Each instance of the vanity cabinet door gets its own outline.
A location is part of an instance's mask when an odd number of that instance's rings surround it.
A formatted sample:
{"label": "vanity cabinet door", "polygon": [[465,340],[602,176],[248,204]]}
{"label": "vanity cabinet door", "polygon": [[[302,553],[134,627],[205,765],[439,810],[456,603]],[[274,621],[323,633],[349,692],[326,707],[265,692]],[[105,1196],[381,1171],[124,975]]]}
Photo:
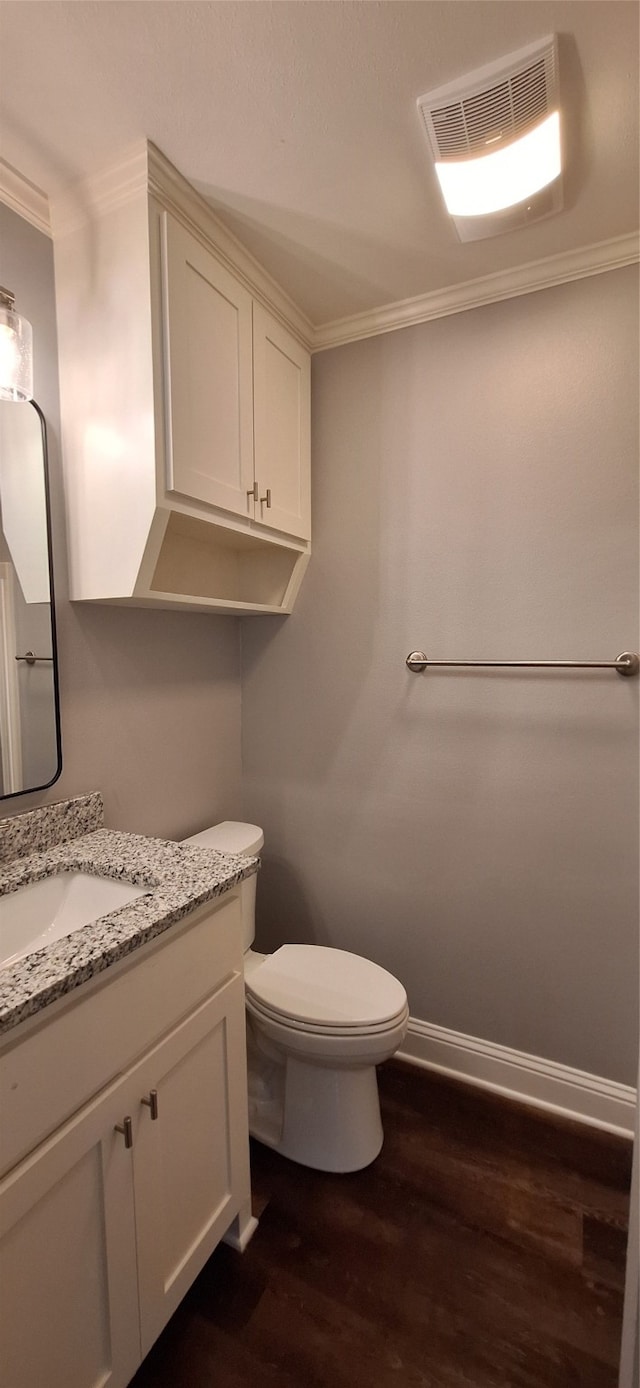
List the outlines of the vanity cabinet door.
{"label": "vanity cabinet door", "polygon": [[256,519],[273,528],[301,539],[310,538],[310,356],[288,330],[258,302],[253,303],[254,365],[254,425],[255,475],[257,483]]}
{"label": "vanity cabinet door", "polygon": [[163,297],[162,310],[166,423],[166,490],[219,507],[246,518],[253,515],[252,297],[246,288],[176,219],[163,211],[161,224]]}
{"label": "vanity cabinet door", "polygon": [[244,1001],[243,977],[236,975],[179,1027],[136,1068],[140,1096],[133,1155],[142,1354],[146,1354],[247,1197],[249,1186]]}
{"label": "vanity cabinet door", "polygon": [[131,1152],[125,1149],[122,1136],[113,1129],[121,1119],[122,1103],[117,1086],[83,1110],[0,1182],[0,1381],[11,1388],[125,1388],[140,1361],[140,1346]]}

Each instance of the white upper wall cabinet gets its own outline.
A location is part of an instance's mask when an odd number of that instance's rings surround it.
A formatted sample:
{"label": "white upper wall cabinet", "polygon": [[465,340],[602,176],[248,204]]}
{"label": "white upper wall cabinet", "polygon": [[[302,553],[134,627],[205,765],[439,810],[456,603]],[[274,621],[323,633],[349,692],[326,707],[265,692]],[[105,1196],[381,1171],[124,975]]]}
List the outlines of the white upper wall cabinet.
{"label": "white upper wall cabinet", "polygon": [[310,414],[310,356],[293,335],[243,286],[197,238],[165,211],[161,216],[164,364],[167,416],[166,491],[213,505],[304,540],[310,538],[309,418]]}
{"label": "white upper wall cabinet", "polygon": [[115,170],[72,191],[53,205],[64,462],[72,599],[246,613],[291,611],[310,553],[310,377],[309,324],[209,210],[208,206],[153,147],[146,144]]}

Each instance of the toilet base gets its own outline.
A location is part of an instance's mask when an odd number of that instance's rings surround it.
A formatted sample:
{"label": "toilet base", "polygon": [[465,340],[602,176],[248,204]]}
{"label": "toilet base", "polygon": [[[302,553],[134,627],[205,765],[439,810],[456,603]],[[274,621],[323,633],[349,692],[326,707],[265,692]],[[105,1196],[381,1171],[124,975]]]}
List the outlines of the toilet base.
{"label": "toilet base", "polygon": [[[288,1056],[280,1066],[271,1065],[270,1096],[257,1104],[250,1102],[249,1129],[252,1136],[290,1159],[318,1170],[341,1173],[359,1170],[371,1163],[381,1151],[383,1136],[375,1065],[357,1068],[327,1067]],[[251,1090],[251,1060],[250,1056],[250,1094]]]}

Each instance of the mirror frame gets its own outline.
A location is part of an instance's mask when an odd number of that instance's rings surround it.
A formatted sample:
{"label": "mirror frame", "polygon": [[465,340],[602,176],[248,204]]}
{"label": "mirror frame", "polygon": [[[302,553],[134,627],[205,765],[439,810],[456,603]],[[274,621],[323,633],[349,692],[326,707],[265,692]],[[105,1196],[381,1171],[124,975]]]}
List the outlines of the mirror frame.
{"label": "mirror frame", "polygon": [[56,745],[56,768],[52,777],[46,782],[36,786],[29,786],[19,791],[13,791],[5,795],[0,795],[0,805],[6,801],[13,800],[20,796],[45,790],[54,784],[62,773],[62,747],[57,637],[53,564],[52,535],[49,468],[45,414],[34,399],[13,408],[26,408],[27,403],[35,410],[40,422],[43,462],[46,530],[48,553],[48,566],[50,601],[51,639],[55,727]]}

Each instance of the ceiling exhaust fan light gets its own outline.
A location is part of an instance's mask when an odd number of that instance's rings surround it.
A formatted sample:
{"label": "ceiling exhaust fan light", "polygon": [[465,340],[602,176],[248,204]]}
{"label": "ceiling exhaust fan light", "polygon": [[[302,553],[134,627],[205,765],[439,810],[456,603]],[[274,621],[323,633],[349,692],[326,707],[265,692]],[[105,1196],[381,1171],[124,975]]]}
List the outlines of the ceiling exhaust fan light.
{"label": "ceiling exhaust fan light", "polygon": [[561,174],[560,124],[559,113],[556,109],[531,131],[503,148],[479,157],[456,160],[438,161],[435,165],[447,209],[455,217],[473,217],[491,214],[525,201],[555,180]]}

